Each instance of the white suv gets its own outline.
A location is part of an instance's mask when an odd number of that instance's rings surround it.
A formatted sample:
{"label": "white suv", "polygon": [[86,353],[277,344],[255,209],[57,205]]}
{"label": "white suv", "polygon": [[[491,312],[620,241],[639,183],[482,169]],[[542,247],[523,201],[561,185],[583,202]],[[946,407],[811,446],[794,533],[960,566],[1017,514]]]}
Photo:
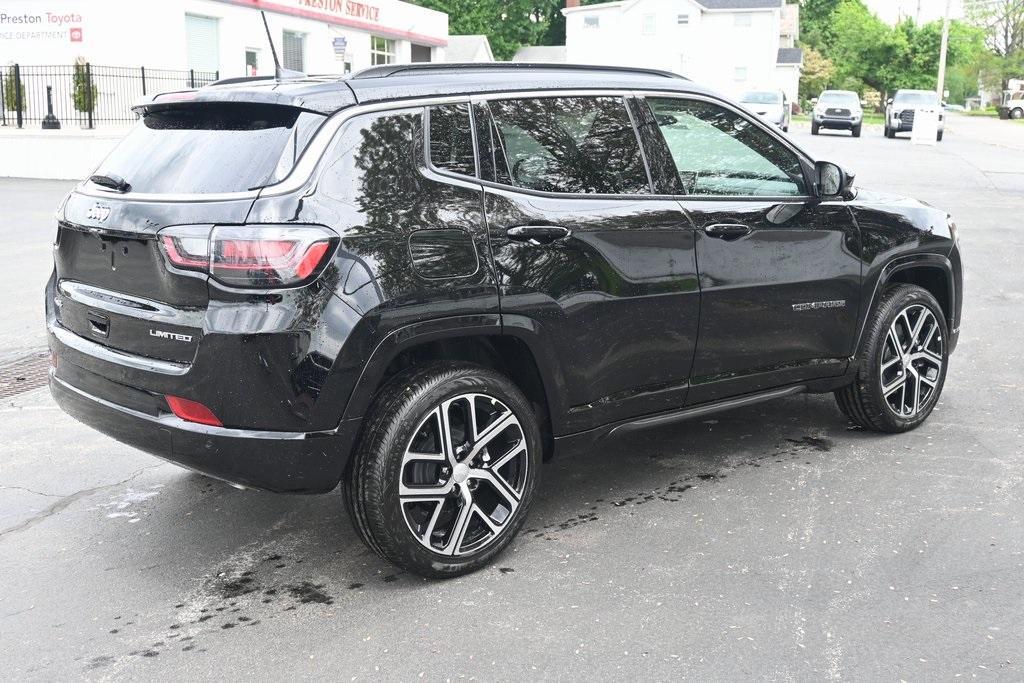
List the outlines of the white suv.
{"label": "white suv", "polygon": [[852,91],[832,90],[826,90],[817,98],[811,101],[814,105],[811,127],[812,135],[817,135],[820,128],[850,130],[854,137],[860,137],[863,119],[863,112],[861,102],[857,93]]}

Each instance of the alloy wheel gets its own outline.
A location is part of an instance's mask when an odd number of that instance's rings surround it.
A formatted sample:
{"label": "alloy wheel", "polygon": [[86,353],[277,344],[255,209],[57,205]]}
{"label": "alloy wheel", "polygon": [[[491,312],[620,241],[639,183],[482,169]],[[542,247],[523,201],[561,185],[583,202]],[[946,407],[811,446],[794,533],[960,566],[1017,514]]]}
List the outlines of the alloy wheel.
{"label": "alloy wheel", "polygon": [[516,514],[527,482],[528,448],[522,426],[513,412],[498,399],[481,393],[470,393],[447,399],[433,409],[418,425],[404,453],[400,471],[399,497],[403,515],[410,530],[421,545],[436,553],[452,556],[471,554],[493,543],[509,525]]}
{"label": "alloy wheel", "polygon": [[938,322],[931,310],[921,304],[914,304],[903,309],[892,322],[883,345],[880,362],[880,378],[882,394],[890,410],[901,418],[913,418],[927,406],[939,382],[943,367],[943,340]]}

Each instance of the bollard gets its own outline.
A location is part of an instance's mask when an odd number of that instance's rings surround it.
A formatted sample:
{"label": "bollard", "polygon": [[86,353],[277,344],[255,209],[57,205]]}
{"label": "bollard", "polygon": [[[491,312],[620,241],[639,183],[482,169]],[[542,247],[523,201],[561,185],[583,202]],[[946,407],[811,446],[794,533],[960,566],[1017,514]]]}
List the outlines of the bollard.
{"label": "bollard", "polygon": [[46,86],[47,104],[47,113],[42,122],[42,128],[48,130],[55,130],[61,128],[61,123],[55,116],[53,112],[52,97],[52,86]]}

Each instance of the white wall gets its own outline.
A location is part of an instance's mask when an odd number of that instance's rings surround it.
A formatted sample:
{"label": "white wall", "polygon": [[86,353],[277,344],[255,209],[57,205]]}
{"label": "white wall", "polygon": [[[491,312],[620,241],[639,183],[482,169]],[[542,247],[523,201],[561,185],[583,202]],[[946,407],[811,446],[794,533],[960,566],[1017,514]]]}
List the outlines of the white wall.
{"label": "white wall", "polygon": [[[219,19],[220,77],[245,76],[245,48],[260,48],[260,75],[273,73],[273,66],[260,15],[256,9],[213,0],[0,0],[0,65],[16,62],[24,64],[71,64],[77,56],[99,65],[119,65],[174,69],[188,69],[185,38],[185,13],[190,13]],[[370,65],[370,34],[415,34],[426,38],[397,38],[397,62],[410,62],[411,42],[415,39],[423,44],[437,43],[432,50],[432,61],[443,61],[443,44],[447,42],[448,15],[398,0],[361,0],[379,9],[378,22],[366,21],[366,30],[331,24],[322,20],[267,11],[267,18],[279,55],[283,29],[306,33],[306,72],[311,73],[339,73],[343,66],[333,53],[332,38],[344,35],[348,41],[347,59],[356,70]],[[294,11],[304,11],[302,0],[278,0]],[[72,41],[71,28],[81,29],[81,42]]]}
{"label": "white wall", "polygon": [[[679,73],[726,94],[735,95],[745,89],[773,87],[776,82],[776,60],[780,41],[781,11],[777,9],[744,12],[703,10],[690,0],[643,0],[639,1],[589,6],[567,12],[567,61],[575,63],[630,66],[661,69]],[[599,28],[585,28],[586,15],[599,17]],[[645,16],[654,16],[653,33],[644,33]],[[743,14],[750,19],[750,26],[736,26],[736,14]],[[679,25],[676,17],[681,13],[689,14],[689,24]],[[745,79],[737,80],[737,68],[745,69]]]}
{"label": "white wall", "polygon": [[21,130],[0,127],[0,149],[4,150],[0,157],[0,177],[40,178],[47,179],[83,179],[89,176],[129,130],[124,128],[89,130],[70,128],[53,131],[44,131],[37,128]]}

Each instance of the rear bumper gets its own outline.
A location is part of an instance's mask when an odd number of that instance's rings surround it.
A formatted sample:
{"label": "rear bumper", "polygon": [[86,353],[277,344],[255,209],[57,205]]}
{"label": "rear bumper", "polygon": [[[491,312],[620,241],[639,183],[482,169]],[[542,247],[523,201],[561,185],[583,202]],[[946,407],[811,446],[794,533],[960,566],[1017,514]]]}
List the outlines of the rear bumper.
{"label": "rear bumper", "polygon": [[[138,402],[140,390],[118,384],[77,367],[61,366],[58,360],[60,369],[50,374],[50,390],[60,408],[79,421],[121,442],[182,466],[236,485],[278,492],[299,493],[323,493],[334,489],[342,476],[356,428],[354,422],[344,423],[338,432],[307,433],[271,432],[213,427],[184,421],[171,414],[154,410],[149,412]],[[137,408],[119,404],[116,399],[138,404]],[[88,384],[88,390],[75,384]]]}

